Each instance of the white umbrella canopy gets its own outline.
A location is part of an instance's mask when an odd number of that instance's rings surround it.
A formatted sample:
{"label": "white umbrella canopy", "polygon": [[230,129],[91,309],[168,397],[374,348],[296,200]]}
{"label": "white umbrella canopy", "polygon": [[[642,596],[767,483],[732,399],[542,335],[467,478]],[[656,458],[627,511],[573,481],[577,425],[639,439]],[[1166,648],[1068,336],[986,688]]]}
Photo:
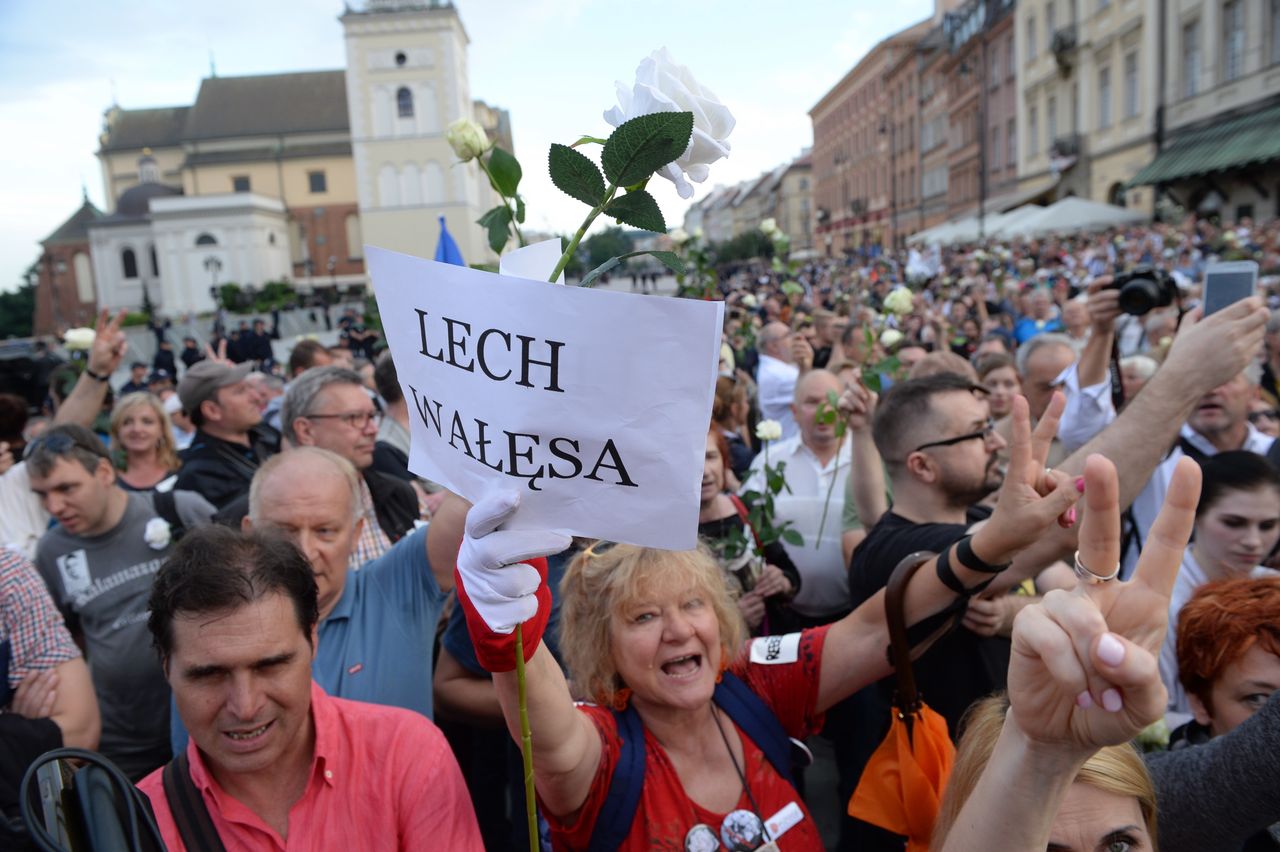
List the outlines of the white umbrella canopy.
{"label": "white umbrella canopy", "polygon": [[1075,197],[1066,197],[1047,207],[1015,217],[1016,211],[996,229],[995,235],[1001,237],[1033,237],[1047,234],[1102,230],[1112,227],[1147,221],[1149,216],[1140,212],[1108,204]]}

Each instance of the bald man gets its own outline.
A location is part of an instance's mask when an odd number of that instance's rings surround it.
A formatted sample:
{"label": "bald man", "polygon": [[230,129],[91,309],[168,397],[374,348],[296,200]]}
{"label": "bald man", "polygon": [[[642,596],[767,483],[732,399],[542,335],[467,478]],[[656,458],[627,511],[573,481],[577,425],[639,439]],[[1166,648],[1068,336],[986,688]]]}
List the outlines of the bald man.
{"label": "bald man", "polygon": [[786,324],[773,320],[763,327],[758,337],[759,361],[757,369],[757,381],[761,414],[763,419],[777,421],[781,424],[783,440],[793,438],[797,433],[797,425],[791,409],[797,381],[801,371],[796,362],[792,343],[796,335]]}

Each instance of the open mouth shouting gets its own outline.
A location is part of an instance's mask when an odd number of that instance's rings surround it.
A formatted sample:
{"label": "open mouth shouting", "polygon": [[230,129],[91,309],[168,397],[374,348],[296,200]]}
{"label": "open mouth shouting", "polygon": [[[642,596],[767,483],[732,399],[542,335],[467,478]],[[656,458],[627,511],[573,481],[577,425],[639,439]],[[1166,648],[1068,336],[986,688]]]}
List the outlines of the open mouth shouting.
{"label": "open mouth shouting", "polygon": [[701,654],[688,654],[668,660],[661,665],[661,669],[666,676],[681,680],[687,680],[695,678],[701,671],[703,663],[703,658]]}

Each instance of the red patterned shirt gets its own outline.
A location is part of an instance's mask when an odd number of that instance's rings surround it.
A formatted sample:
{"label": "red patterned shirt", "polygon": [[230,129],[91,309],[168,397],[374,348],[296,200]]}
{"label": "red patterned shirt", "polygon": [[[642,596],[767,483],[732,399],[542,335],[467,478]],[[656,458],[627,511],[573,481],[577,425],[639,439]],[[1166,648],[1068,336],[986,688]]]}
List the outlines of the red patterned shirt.
{"label": "red patterned shirt", "polygon": [[[762,637],[753,641],[751,654],[743,654],[731,668],[773,712],[789,736],[802,738],[819,730],[823,718],[816,711],[821,655],[828,626],[786,636]],[[691,801],[662,745],[646,729],[645,738],[646,759],[644,785],[631,830],[620,850],[668,850],[682,852],[689,830],[702,823],[718,836],[726,814],[713,813]],[[747,783],[765,821],[795,802],[804,818],[777,838],[779,850],[822,850],[818,829],[794,788],[775,771],[761,750],[735,725],[741,738]],[[590,793],[572,823],[564,823],[548,815],[555,849],[586,849],[620,755],[620,741],[612,711],[593,705],[581,705],[578,710],[587,714],[598,730],[603,745],[601,759]],[[754,810],[745,790],[734,809]]]}
{"label": "red patterned shirt", "polygon": [[8,643],[10,647],[6,686],[13,690],[31,673],[51,669],[62,663],[79,657],[80,653],[36,568],[22,556],[11,550],[0,548],[0,645]]}

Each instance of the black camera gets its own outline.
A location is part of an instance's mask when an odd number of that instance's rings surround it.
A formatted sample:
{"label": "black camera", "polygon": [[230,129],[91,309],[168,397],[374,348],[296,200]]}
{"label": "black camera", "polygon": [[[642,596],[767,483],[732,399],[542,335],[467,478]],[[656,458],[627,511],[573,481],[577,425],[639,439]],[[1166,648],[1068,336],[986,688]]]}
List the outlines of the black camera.
{"label": "black camera", "polygon": [[1138,316],[1144,315],[1154,309],[1168,306],[1175,303],[1178,297],[1177,285],[1169,274],[1162,270],[1149,265],[1141,265],[1117,275],[1107,289],[1119,290],[1119,307],[1127,314]]}

